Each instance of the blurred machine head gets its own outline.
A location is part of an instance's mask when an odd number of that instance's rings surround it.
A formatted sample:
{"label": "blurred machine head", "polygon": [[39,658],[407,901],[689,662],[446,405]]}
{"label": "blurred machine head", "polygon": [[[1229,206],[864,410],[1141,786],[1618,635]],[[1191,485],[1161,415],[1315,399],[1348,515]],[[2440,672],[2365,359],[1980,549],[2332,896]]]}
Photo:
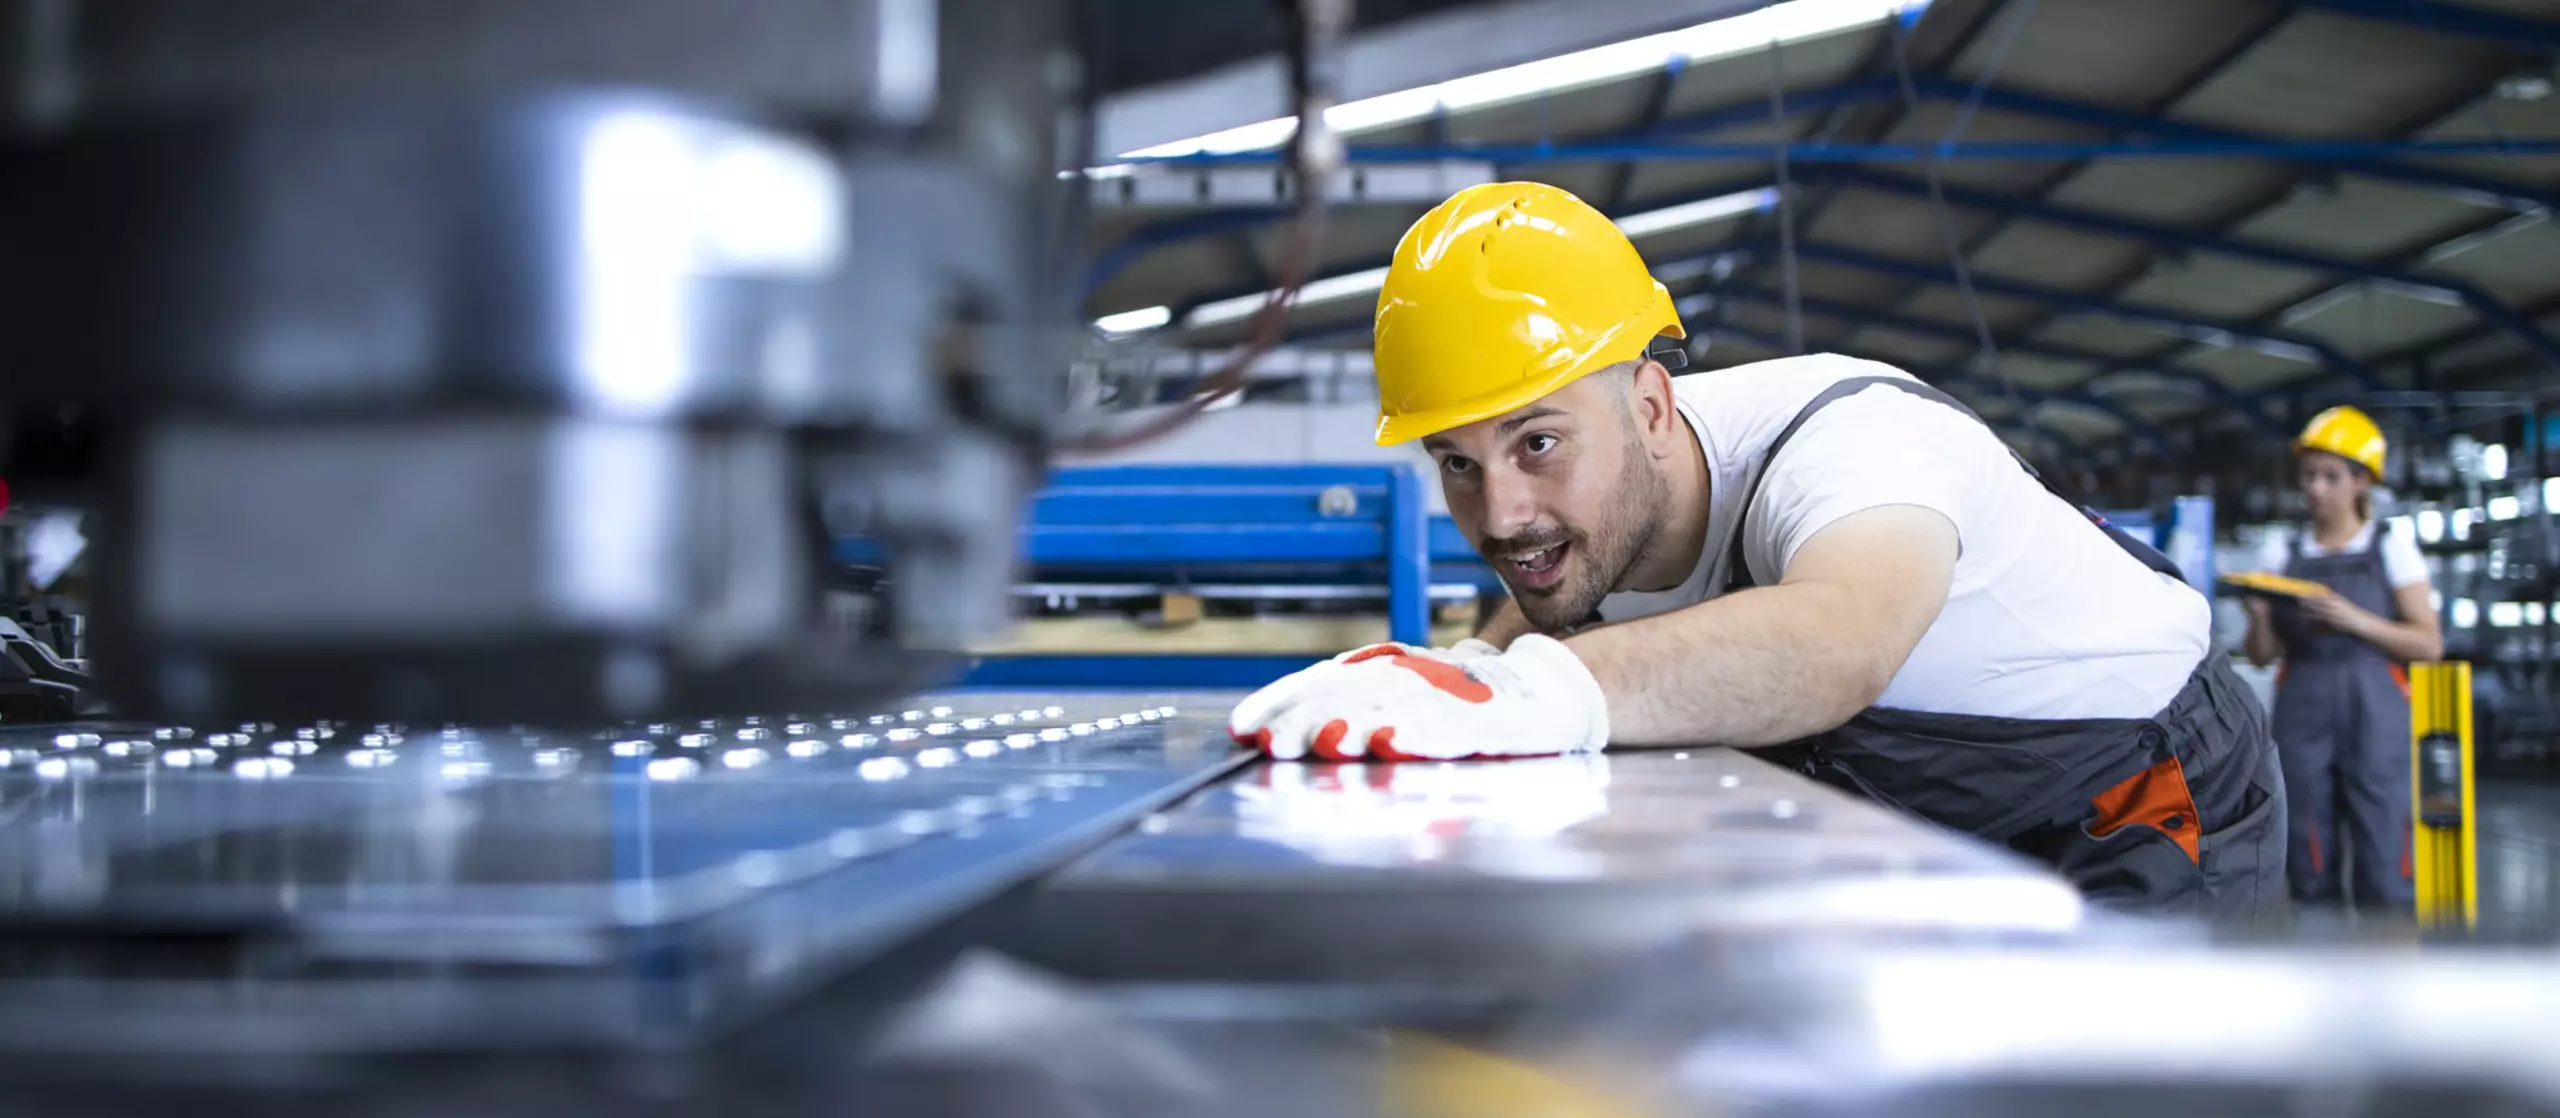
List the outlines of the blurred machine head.
{"label": "blurred machine head", "polygon": [[[679,0],[117,0],[0,2],[0,115],[0,438],[20,499],[94,510],[92,653],[118,709],[176,721],[301,717],[551,721],[854,706],[918,683],[920,653],[952,649],[1001,622],[1019,496],[1033,483],[1055,378],[1060,254],[1079,248],[1055,173],[1079,74],[1060,5],[987,0],[765,0],[748,7]],[[827,623],[825,547],[841,532],[872,535],[891,558],[890,600],[862,633]]]}

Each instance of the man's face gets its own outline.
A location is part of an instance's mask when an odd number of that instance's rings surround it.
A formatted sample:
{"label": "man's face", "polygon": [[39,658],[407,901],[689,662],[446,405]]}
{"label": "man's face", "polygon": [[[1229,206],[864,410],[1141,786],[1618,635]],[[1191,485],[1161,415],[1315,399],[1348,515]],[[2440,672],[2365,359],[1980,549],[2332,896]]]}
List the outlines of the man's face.
{"label": "man's face", "polygon": [[1610,370],[1582,378],[1518,410],[1426,438],[1422,443],[1437,463],[1447,505],[1455,523],[1505,581],[1528,621],[1542,629],[1555,630],[1588,620],[1603,596],[1619,588],[1656,545],[1669,509],[1669,483],[1651,459],[1626,372]]}

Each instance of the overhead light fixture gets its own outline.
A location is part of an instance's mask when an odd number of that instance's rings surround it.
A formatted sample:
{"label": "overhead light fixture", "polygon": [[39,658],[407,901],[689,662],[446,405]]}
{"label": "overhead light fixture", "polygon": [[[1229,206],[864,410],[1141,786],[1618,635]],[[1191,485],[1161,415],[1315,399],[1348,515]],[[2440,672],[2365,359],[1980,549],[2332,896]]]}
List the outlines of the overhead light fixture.
{"label": "overhead light fixture", "polygon": [[2480,464],[2484,480],[2496,481],[2505,480],[2509,466],[2509,452],[2503,444],[2490,443],[2481,449]]}
{"label": "overhead light fixture", "polygon": [[2479,614],[2477,602],[2472,599],[2455,599],[2451,611],[2451,617],[2454,627],[2464,629],[2474,628],[2478,624]]}
{"label": "overhead light fixture", "polygon": [[1107,335],[1120,336],[1138,333],[1163,327],[1171,321],[1171,310],[1164,306],[1153,306],[1145,308],[1102,316],[1094,320],[1094,327]]}
{"label": "overhead light fixture", "polygon": [[2421,542],[2436,543],[2442,539],[2445,531],[2445,518],[2442,512],[2431,508],[2419,511],[2416,515],[2416,531]]}
{"label": "overhead light fixture", "polygon": [[2488,612],[2490,626],[2500,628],[2511,628],[2519,626],[2523,621],[2524,612],[2521,604],[2514,602],[2498,602],[2491,605]]}
{"label": "overhead light fixture", "polygon": [[2521,515],[2521,501],[2515,496],[2501,496],[2489,499],[2486,506],[2488,518],[2493,521],[2505,521],[2515,519]]}
{"label": "overhead light fixture", "polygon": [[[1618,219],[1616,223],[1630,239],[1721,220],[1774,207],[1780,194],[1776,187],[1763,187],[1676,205]],[[1373,293],[1382,286],[1388,269],[1376,268],[1343,275],[1312,280],[1302,286],[1295,301],[1299,306]],[[1182,320],[1185,327],[1195,328],[1251,318],[1269,298],[1269,291],[1203,303]],[[1095,323],[1107,332],[1119,333],[1104,320]],[[1163,322],[1153,322],[1134,329],[1151,329]],[[1164,308],[1153,308],[1129,315],[1144,315]]]}
{"label": "overhead light fixture", "polygon": [[[1387,273],[1386,268],[1374,268],[1358,272],[1308,281],[1300,287],[1295,302],[1299,305],[1330,301],[1377,291],[1382,285]],[[1193,328],[1246,319],[1255,314],[1268,301],[1269,293],[1265,292],[1215,301],[1195,308],[1184,318],[1184,326]]]}
{"label": "overhead light fixture", "polygon": [[[1429,119],[1436,115],[1522,100],[1657,70],[1677,59],[1686,64],[1704,63],[1904,18],[1925,10],[1928,0],[1790,0],[1744,14],[1422,86],[1342,103],[1326,110],[1325,123],[1337,133],[1351,134]],[[1289,115],[1121,153],[1121,158],[1159,158],[1265,150],[1287,143],[1296,131],[1296,118]]]}
{"label": "overhead light fixture", "polygon": [[1763,187],[1677,205],[1620,218],[1615,222],[1628,238],[1639,238],[1667,231],[1715,222],[1744,214],[1767,211],[1777,205],[1781,192],[1775,187]]}

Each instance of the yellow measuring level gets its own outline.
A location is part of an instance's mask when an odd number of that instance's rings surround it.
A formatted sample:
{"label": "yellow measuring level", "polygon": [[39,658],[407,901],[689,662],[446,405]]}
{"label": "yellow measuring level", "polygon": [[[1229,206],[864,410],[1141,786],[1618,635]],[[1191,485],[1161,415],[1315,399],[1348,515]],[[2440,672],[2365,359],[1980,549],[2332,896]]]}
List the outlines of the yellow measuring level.
{"label": "yellow measuring level", "polygon": [[2410,670],[2412,729],[2413,830],[2412,861],[2417,916],[2421,926],[2428,929],[2472,928],[2477,922],[2477,871],[2474,787],[2471,665],[2467,662],[2414,663]]}

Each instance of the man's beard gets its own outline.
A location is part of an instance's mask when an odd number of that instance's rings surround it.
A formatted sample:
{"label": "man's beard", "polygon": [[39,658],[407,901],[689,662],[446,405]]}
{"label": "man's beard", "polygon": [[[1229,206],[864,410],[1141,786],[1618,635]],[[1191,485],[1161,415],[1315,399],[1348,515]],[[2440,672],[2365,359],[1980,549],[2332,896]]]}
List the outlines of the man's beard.
{"label": "man's beard", "polygon": [[1630,439],[1615,499],[1595,512],[1592,530],[1579,532],[1559,526],[1531,531],[1500,541],[1488,540],[1482,550],[1488,554],[1516,554],[1559,543],[1572,543],[1567,558],[1574,566],[1557,585],[1542,589],[1511,588],[1524,617],[1540,631],[1556,632],[1592,621],[1602,597],[1622,588],[1635,570],[1653,556],[1670,509],[1669,481],[1653,468],[1640,443]]}

